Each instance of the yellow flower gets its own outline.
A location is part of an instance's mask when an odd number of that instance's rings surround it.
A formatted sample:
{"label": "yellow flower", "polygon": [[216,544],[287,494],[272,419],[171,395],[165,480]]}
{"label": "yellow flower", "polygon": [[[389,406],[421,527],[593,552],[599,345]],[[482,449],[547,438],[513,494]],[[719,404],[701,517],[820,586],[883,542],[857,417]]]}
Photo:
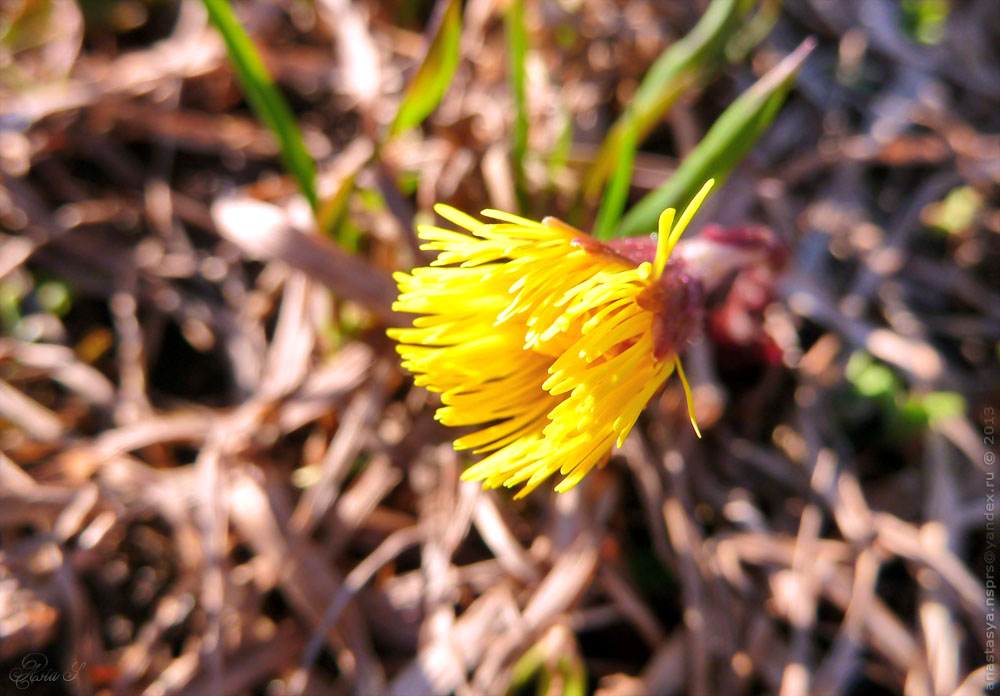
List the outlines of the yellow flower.
{"label": "yellow flower", "polygon": [[490,209],[481,214],[498,222],[483,223],[449,206],[435,206],[437,213],[469,233],[422,225],[418,230],[424,249],[439,252],[431,266],[394,274],[400,291],[394,310],[419,314],[411,328],[389,329],[389,336],[397,341],[404,368],[416,374],[415,383],[442,395],[436,419],[449,426],[485,426],[456,440],[455,448],[490,454],[464,472],[462,479],[480,481],[487,487],[524,485],[517,497],[525,495],[558,470],[565,477],[554,490],[567,491],[607,457],[613,445],[621,446],[643,408],[675,370],[682,381],[696,433],[691,394],[677,354],[695,328],[701,288],[670,255],[676,243],[713,184],[709,180],[674,225],[674,209],[663,211],[653,261],[638,261],[627,242],[604,244],[550,217],[540,223]]}

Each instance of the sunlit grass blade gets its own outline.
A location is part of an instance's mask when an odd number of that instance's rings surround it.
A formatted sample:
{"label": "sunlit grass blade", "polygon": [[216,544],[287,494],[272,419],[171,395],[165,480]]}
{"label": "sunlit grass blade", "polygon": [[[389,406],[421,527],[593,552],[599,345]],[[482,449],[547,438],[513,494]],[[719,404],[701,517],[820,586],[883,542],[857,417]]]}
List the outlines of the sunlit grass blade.
{"label": "sunlit grass blade", "polygon": [[[642,141],[656,123],[678,98],[707,74],[722,58],[727,41],[735,34],[749,3],[745,0],[713,0],[700,20],[685,37],[671,45],[650,68],[625,112],[611,128],[584,179],[583,192],[587,199],[594,200],[600,195],[604,182],[614,170],[628,166],[630,176],[635,147]],[[611,209],[620,209],[624,202],[611,201],[602,217],[609,218]],[[632,152],[627,151],[626,135],[635,135]]]}
{"label": "sunlit grass blade", "polygon": [[515,116],[511,136],[511,156],[518,196],[523,196],[524,158],[527,143],[528,121],[527,112],[525,63],[527,50],[527,39],[524,18],[524,0],[511,0],[505,14],[505,24],[508,52],[508,77],[515,110]]}
{"label": "sunlit grass blade", "polygon": [[271,130],[278,142],[284,165],[296,180],[302,193],[314,209],[318,208],[314,182],[316,166],[305,146],[300,129],[286,101],[274,83],[252,41],[240,24],[227,0],[202,0],[208,12],[209,18],[222,36],[248,103],[259,119]]}
{"label": "sunlit grass blade", "polygon": [[683,209],[707,179],[714,178],[720,185],[770,124],[791,88],[800,67],[815,45],[815,39],[809,38],[732,103],[715,122],[700,143],[685,159],[673,175],[661,186],[646,196],[625,215],[613,236],[631,236],[654,230],[659,212],[668,207]]}
{"label": "sunlit grass blade", "polygon": [[462,26],[461,7],[461,0],[448,0],[437,29],[430,44],[426,55],[409,85],[389,130],[389,136],[394,135],[420,124],[438,105],[446,92],[459,61]]}

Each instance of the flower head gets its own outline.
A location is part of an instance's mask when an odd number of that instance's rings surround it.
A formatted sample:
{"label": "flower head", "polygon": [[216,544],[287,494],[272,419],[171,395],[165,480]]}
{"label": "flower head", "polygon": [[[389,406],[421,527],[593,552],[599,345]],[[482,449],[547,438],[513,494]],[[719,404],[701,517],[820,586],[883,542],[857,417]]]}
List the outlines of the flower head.
{"label": "flower head", "polygon": [[394,275],[400,291],[394,310],[419,314],[411,328],[389,329],[406,368],[416,375],[415,383],[442,395],[436,419],[449,426],[483,426],[480,430],[456,439],[455,448],[490,454],[464,472],[463,479],[481,481],[487,487],[523,485],[517,497],[525,495],[558,470],[564,477],[555,489],[561,492],[573,487],[595,466],[604,462],[613,446],[621,446],[643,408],[675,370],[686,393],[691,420],[696,430],[691,393],[677,355],[700,324],[701,283],[687,271],[684,260],[670,257],[676,243],[713,184],[709,180],[675,223],[673,208],[661,215],[656,246],[649,239],[603,243],[551,217],[538,222],[490,209],[481,213],[496,222],[484,223],[444,204],[434,207],[438,214],[467,232],[420,226],[421,249],[439,252],[432,266]]}

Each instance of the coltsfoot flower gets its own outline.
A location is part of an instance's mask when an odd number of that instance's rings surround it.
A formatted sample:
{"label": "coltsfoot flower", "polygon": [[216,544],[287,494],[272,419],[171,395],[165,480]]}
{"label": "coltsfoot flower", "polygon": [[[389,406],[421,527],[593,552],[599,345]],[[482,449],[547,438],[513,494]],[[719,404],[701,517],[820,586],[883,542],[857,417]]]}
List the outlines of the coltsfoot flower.
{"label": "coltsfoot flower", "polygon": [[455,448],[490,454],[464,472],[463,479],[483,482],[485,488],[523,486],[516,497],[524,496],[557,471],[565,477],[554,489],[566,492],[608,457],[613,446],[621,446],[646,404],[675,371],[686,394],[691,422],[697,432],[691,392],[678,355],[698,327],[705,289],[702,280],[690,272],[688,263],[671,252],[713,184],[709,180],[676,221],[673,208],[661,214],[657,244],[645,239],[603,243],[551,217],[539,223],[492,209],[481,213],[496,222],[485,223],[446,205],[435,206],[436,213],[467,232],[420,226],[421,249],[439,252],[431,266],[394,274],[400,291],[394,310],[419,314],[411,328],[389,329],[389,336],[397,341],[404,367],[416,375],[415,383],[442,395],[436,419],[448,426],[484,426],[455,440]]}

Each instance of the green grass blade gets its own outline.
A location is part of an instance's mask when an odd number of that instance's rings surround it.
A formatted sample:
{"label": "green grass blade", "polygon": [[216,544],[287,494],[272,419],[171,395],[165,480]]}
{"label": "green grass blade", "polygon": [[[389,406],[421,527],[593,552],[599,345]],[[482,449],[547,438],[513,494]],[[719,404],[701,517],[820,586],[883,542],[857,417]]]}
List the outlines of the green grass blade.
{"label": "green grass blade", "polygon": [[527,650],[515,663],[511,671],[510,683],[504,696],[513,696],[524,690],[543,667],[546,655],[544,647],[541,643],[536,643]]}
{"label": "green grass blade", "polygon": [[274,83],[252,41],[240,24],[227,0],[202,0],[208,12],[210,20],[222,35],[247,101],[257,116],[272,132],[278,141],[282,160],[288,170],[295,178],[301,191],[315,211],[317,204],[315,180],[316,165],[305,146],[300,129],[286,101]]}
{"label": "green grass blade", "polygon": [[810,38],[754,84],[726,109],[713,125],[703,139],[665,183],[645,197],[625,215],[613,236],[630,236],[654,231],[659,213],[666,208],[683,209],[707,179],[714,178],[720,185],[770,124],[791,88],[800,67],[815,45],[815,40]]}
{"label": "green grass blade", "polygon": [[[642,81],[626,111],[611,128],[584,179],[583,191],[587,200],[595,200],[601,192],[603,184],[615,168],[620,169],[627,164],[630,168],[635,152],[625,152],[625,134],[634,128],[635,138],[633,151],[680,95],[706,75],[723,57],[726,44],[740,26],[740,19],[748,13],[747,0],[713,0],[700,20],[685,37],[671,45],[653,64]],[[621,208],[624,202],[613,201],[608,204],[609,209]]]}
{"label": "green grass blade", "polygon": [[437,29],[426,54],[406,92],[389,130],[389,136],[393,136],[419,124],[437,107],[447,90],[459,61],[462,28],[461,5],[460,0],[449,0]]}
{"label": "green grass blade", "polygon": [[547,158],[547,166],[550,184],[554,182],[559,173],[567,164],[572,147],[573,133],[573,119],[563,98],[559,98],[556,105],[556,117],[558,124],[558,135]]}
{"label": "green grass blade", "polygon": [[767,36],[780,18],[783,0],[761,0],[753,16],[746,17],[741,23],[741,27],[727,44],[725,50],[726,57],[732,64],[743,60],[749,52]]}
{"label": "green grass blade", "polygon": [[620,219],[626,203],[631,183],[635,154],[637,146],[638,123],[633,119],[628,121],[624,131],[619,138],[619,152],[615,169],[606,189],[591,233],[600,240],[611,237]]}
{"label": "green grass blade", "polygon": [[575,652],[564,656],[559,661],[559,670],[562,676],[563,684],[562,696],[585,696],[587,692],[587,677],[585,663]]}
{"label": "green grass blade", "polygon": [[317,224],[320,230],[334,237],[349,251],[357,250],[348,248],[338,231],[348,205],[351,194],[354,192],[357,174],[355,170],[343,178],[335,189],[321,201],[316,211]]}
{"label": "green grass blade", "polygon": [[524,20],[524,0],[511,0],[505,14],[505,26],[508,50],[508,76],[515,109],[515,117],[511,137],[511,157],[515,180],[519,198],[523,196],[524,159],[527,143],[528,122],[526,92],[525,63],[527,48],[527,39]]}

